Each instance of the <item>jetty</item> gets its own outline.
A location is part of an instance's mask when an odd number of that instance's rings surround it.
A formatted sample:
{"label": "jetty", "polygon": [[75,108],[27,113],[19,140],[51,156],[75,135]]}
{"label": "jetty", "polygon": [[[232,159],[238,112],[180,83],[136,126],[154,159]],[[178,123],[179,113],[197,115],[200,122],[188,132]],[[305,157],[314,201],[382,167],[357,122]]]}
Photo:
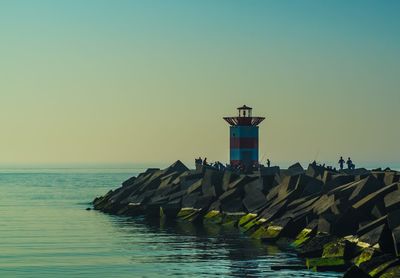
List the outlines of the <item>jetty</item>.
{"label": "jetty", "polygon": [[[284,242],[296,249],[299,255],[305,258],[305,267],[317,271],[347,271],[344,277],[399,277],[400,269],[399,253],[400,249],[400,172],[384,169],[367,170],[361,169],[336,171],[311,163],[306,170],[297,163],[287,169],[276,167],[263,168],[250,174],[242,174],[229,170],[218,170],[208,166],[201,166],[194,170],[190,170],[179,160],[166,169],[150,169],[123,182],[122,186],[92,201],[94,208],[107,213],[129,216],[144,215],[148,217],[170,219],[176,221],[187,221],[200,225],[219,225],[235,227],[252,237],[268,243]],[[281,266],[289,268],[294,266]]]}
{"label": "jetty", "polygon": [[313,271],[344,271],[344,277],[400,277],[400,172],[388,168],[368,170],[363,168],[338,170],[311,162],[305,170],[299,162],[285,169],[278,167],[264,167],[258,164],[258,125],[264,118],[258,117],[255,121],[251,115],[251,108],[245,106],[240,108],[239,116],[235,118],[230,117],[225,119],[230,125],[231,157],[231,167],[215,167],[197,164],[195,169],[189,169],[179,160],[164,169],[150,169],[123,182],[121,187],[93,200],[93,208],[111,214],[128,216],[143,215],[148,217],[174,221],[187,221],[199,225],[219,225],[238,229],[249,236],[269,244],[279,244],[293,248],[304,260],[304,265],[290,265],[274,266],[274,269],[292,269],[307,268]]}

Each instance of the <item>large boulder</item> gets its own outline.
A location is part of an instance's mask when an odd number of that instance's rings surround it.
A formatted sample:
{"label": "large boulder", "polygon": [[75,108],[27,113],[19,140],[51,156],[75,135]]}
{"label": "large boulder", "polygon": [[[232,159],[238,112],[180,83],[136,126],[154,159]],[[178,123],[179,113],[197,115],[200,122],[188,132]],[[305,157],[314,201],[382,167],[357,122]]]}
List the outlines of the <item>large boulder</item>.
{"label": "large boulder", "polygon": [[223,193],[222,182],[223,176],[223,172],[212,169],[206,169],[204,176],[202,180],[202,189],[203,195],[210,195],[216,197],[217,197]]}
{"label": "large boulder", "polygon": [[247,212],[253,212],[267,205],[267,201],[265,195],[259,189],[255,188],[250,190],[250,189],[246,191],[245,196],[243,200],[243,204],[246,209]]}

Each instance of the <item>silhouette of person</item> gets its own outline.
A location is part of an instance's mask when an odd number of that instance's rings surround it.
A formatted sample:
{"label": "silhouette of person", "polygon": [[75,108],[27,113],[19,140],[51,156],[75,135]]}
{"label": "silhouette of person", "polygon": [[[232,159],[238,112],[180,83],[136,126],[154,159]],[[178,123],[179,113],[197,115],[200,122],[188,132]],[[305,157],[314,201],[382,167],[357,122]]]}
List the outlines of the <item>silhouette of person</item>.
{"label": "silhouette of person", "polygon": [[338,160],[338,164],[340,165],[340,169],[343,170],[345,161],[341,155],[339,162]]}
{"label": "silhouette of person", "polygon": [[270,167],[270,163],[271,164],[269,159],[267,159],[267,167]]}
{"label": "silhouette of person", "polygon": [[349,157],[346,163],[348,167],[348,169],[352,169],[353,167],[353,163],[350,157]]}
{"label": "silhouette of person", "polygon": [[203,165],[208,165],[206,156],[203,161]]}

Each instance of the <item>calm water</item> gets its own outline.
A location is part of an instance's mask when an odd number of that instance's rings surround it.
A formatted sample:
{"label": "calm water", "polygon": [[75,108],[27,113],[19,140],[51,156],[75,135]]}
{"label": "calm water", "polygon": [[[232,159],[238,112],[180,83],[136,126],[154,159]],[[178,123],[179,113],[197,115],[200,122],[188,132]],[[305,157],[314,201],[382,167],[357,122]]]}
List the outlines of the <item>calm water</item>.
{"label": "calm water", "polygon": [[132,218],[111,216],[94,211],[86,211],[85,209],[94,196],[103,194],[127,178],[135,174],[122,170],[66,170],[62,169],[44,170],[26,170],[0,170],[0,277],[162,277],[171,276],[194,277],[272,277],[341,277],[338,273],[323,273],[282,271],[276,272],[271,271],[270,266],[276,264],[295,263],[299,261],[293,253],[279,251],[276,247],[263,245],[240,234],[235,230],[222,230],[218,227],[195,229],[189,224],[177,224],[150,222],[142,217]]}

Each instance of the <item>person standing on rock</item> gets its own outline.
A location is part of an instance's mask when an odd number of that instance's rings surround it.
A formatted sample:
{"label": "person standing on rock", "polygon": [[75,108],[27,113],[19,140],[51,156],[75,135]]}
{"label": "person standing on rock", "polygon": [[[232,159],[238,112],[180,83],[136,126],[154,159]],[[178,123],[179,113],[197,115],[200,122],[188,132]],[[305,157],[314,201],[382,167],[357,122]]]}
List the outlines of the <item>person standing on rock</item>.
{"label": "person standing on rock", "polygon": [[267,166],[269,169],[271,162],[270,164],[270,160],[268,158],[267,161]]}
{"label": "person standing on rock", "polygon": [[203,161],[203,165],[207,166],[208,165],[207,160],[207,158],[205,157]]}
{"label": "person standing on rock", "polygon": [[349,157],[346,163],[348,167],[349,170],[350,168],[350,171],[353,167],[353,163],[350,157]]}
{"label": "person standing on rock", "polygon": [[201,165],[202,163],[202,158],[200,157],[197,159],[195,159],[195,164],[197,164]]}
{"label": "person standing on rock", "polygon": [[338,160],[338,164],[340,165],[340,169],[343,170],[345,161],[341,155],[339,162]]}

